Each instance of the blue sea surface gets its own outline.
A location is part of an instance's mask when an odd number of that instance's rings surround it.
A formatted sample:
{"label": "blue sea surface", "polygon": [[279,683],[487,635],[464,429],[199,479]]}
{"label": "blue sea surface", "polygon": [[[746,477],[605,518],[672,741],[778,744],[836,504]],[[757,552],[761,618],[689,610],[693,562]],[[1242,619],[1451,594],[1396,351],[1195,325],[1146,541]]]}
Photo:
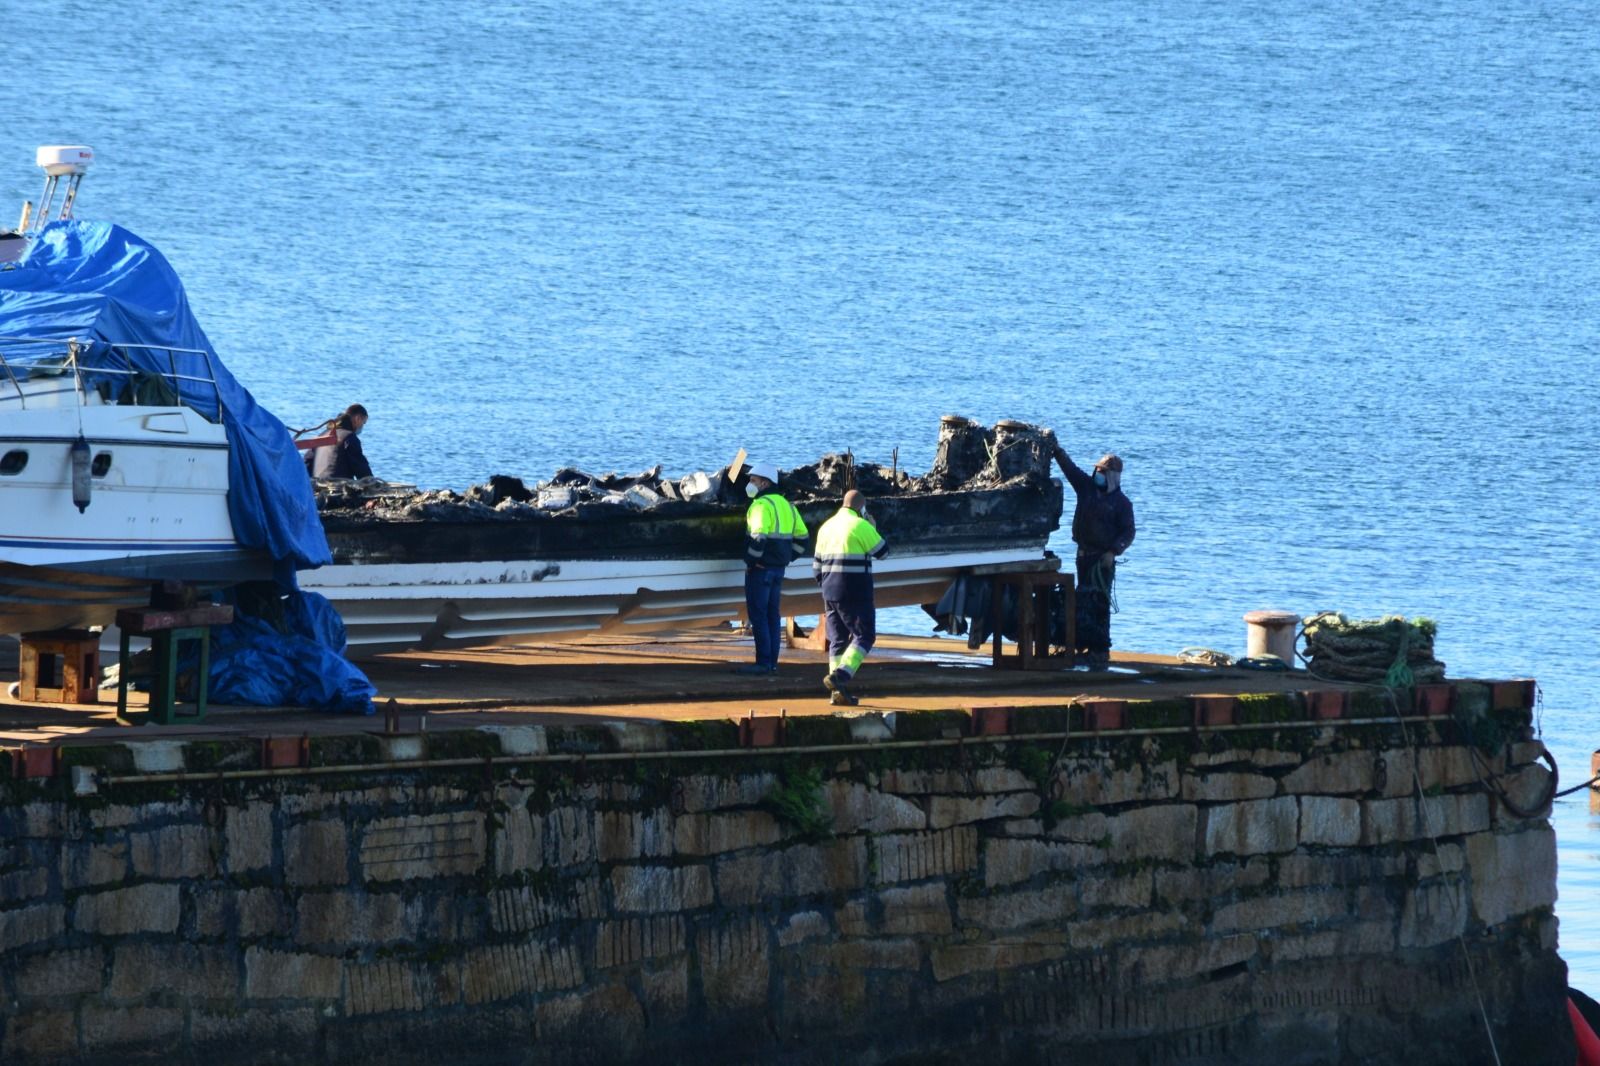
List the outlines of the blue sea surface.
{"label": "blue sea surface", "polygon": [[[184,278],[202,322],[233,371],[291,425],[311,425],[358,399],[374,413],[364,443],[380,475],[458,489],[499,471],[540,477],[563,465],[686,472],[725,464],[738,447],[785,466],[850,446],[861,459],[926,466],[943,412],[1051,424],[1078,459],[1120,451],[1142,530],[1121,572],[1118,645],[1165,653],[1195,643],[1242,651],[1244,611],[1260,607],[1433,616],[1452,676],[1539,677],[1542,730],[1570,785],[1586,778],[1600,700],[1600,468],[1594,449],[1600,410],[1600,7],[1593,0],[994,3],[716,0],[432,4],[156,0],[130,7],[6,0],[6,22],[33,42],[6,82],[0,194],[15,204],[37,192],[34,145],[78,141],[97,149],[78,215],[116,220],[162,246]],[[1600,994],[1600,823],[1581,794],[1558,803],[1561,945],[1577,986]]]}

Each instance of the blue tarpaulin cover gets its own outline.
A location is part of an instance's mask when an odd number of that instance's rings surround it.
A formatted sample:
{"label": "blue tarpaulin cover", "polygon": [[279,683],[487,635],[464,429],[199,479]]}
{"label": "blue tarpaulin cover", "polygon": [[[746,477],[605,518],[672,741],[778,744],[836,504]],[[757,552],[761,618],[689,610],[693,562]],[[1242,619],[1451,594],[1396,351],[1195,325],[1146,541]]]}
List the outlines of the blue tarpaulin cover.
{"label": "blue tarpaulin cover", "polygon": [[331,712],[373,714],[375,687],[358,668],[343,657],[347,638],[344,623],[325,596],[297,589],[283,598],[276,619],[249,614],[242,603],[236,605],[235,621],[214,631],[209,674],[209,698],[222,705],[296,706]]}
{"label": "blue tarpaulin cover", "polygon": [[[16,266],[0,272],[0,337],[75,338],[93,343],[79,355],[79,367],[135,368],[162,375],[176,374],[195,379],[178,381],[183,403],[215,421],[219,400],[230,447],[229,507],[236,539],[243,546],[264,551],[289,571],[324,565],[332,560],[302,461],[284,424],[259,404],[222,364],[191,312],[179,276],[156,248],[127,230],[110,223],[70,220],[48,223]],[[197,354],[130,348],[112,353],[113,343],[191,349]],[[17,348],[7,348],[8,359],[17,354]]]}

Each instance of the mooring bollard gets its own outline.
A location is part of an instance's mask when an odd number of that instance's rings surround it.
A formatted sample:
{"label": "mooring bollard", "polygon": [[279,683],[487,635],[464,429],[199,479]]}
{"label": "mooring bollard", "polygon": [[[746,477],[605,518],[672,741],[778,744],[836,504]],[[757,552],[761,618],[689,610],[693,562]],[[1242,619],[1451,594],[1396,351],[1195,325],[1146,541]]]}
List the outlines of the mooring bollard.
{"label": "mooring bollard", "polygon": [[1254,658],[1270,655],[1279,659],[1287,666],[1294,668],[1296,636],[1296,628],[1300,621],[1300,616],[1292,612],[1277,610],[1257,610],[1244,614],[1243,619],[1247,624],[1247,657]]}

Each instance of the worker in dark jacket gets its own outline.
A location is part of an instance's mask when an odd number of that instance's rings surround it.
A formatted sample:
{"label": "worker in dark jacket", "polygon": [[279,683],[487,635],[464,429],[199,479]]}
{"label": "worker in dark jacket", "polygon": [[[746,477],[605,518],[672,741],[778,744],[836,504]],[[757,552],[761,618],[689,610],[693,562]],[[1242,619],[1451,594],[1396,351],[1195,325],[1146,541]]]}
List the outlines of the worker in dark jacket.
{"label": "worker in dark jacket", "polygon": [[756,662],[737,667],[735,673],[761,675],[776,674],[779,653],[782,584],[789,564],[801,554],[809,532],[797,509],[778,491],[779,472],[774,464],[757,462],[751,466],[746,491],[751,500],[746,516],[745,585],[747,616],[754,639]]}
{"label": "worker in dark jacket", "polygon": [[319,447],[312,452],[311,469],[313,477],[321,479],[334,478],[352,479],[369,478],[373,475],[360,443],[359,434],[368,420],[368,412],[362,404],[353,404],[334,420],[336,443]]}
{"label": "worker in dark jacket", "polygon": [[1103,456],[1089,473],[1076,466],[1065,451],[1058,447],[1054,455],[1077,498],[1071,533],[1077,547],[1076,558],[1077,642],[1091,669],[1102,670],[1108,668],[1110,645],[1110,599],[1115,577],[1116,558],[1130,546],[1135,537],[1134,507],[1119,485],[1124,463],[1115,453]]}

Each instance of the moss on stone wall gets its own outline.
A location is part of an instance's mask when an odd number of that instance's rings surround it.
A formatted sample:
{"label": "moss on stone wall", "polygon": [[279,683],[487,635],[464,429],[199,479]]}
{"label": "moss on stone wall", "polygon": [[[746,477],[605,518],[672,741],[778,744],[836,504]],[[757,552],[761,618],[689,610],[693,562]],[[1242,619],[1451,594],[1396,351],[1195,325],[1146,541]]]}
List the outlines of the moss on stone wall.
{"label": "moss on stone wall", "polygon": [[733,749],[739,746],[739,728],[735,722],[724,720],[709,720],[671,721],[663,724],[670,749],[677,751],[697,751]]}
{"label": "moss on stone wall", "polygon": [[474,729],[442,731],[426,735],[426,757],[433,759],[492,758],[502,754],[499,739],[493,734]]}
{"label": "moss on stone wall", "polygon": [[1150,701],[1131,701],[1128,706],[1129,727],[1136,729],[1177,728],[1190,725],[1192,721],[1192,707],[1187,699],[1167,699]]}
{"label": "moss on stone wall", "polygon": [[1236,707],[1236,721],[1241,724],[1277,723],[1303,720],[1305,716],[1304,706],[1297,694],[1281,693],[1250,693],[1237,696]]}
{"label": "moss on stone wall", "polygon": [[789,827],[803,840],[818,841],[832,835],[833,817],[823,796],[823,772],[817,767],[793,766],[785,769],[778,785],[762,801],[762,805],[772,812],[780,822]]}
{"label": "moss on stone wall", "polygon": [[971,731],[971,716],[966,710],[938,710],[940,711],[898,712],[895,719],[895,736],[900,740],[947,739],[969,735]]}

